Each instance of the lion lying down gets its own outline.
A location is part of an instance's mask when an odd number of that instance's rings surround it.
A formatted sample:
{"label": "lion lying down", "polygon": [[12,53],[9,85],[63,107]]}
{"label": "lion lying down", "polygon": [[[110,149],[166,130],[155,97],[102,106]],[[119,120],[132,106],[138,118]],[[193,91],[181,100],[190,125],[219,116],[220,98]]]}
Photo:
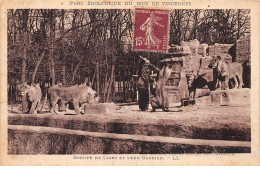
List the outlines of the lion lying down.
{"label": "lion lying down", "polygon": [[58,101],[61,100],[62,103],[69,103],[69,102],[73,103],[73,105],[77,114],[82,113],[81,110],[80,106],[79,108],[79,103],[81,104],[90,103],[90,104],[98,102],[98,99],[96,91],[95,91],[91,88],[83,84],[84,85],[77,85],[69,86],[57,85],[53,86],[48,89],[48,93],[50,102],[50,112],[53,114],[58,114],[58,112],[56,112],[54,108]]}

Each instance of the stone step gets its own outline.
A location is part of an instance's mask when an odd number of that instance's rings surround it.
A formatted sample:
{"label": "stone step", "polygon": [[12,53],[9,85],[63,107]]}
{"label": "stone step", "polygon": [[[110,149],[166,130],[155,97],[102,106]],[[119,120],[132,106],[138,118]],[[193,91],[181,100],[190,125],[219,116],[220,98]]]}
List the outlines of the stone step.
{"label": "stone step", "polygon": [[212,105],[231,106],[235,106],[250,105],[250,89],[248,88],[244,88],[242,89],[236,89],[222,90],[210,91],[210,95],[208,96],[201,97],[196,99],[196,105]]}
{"label": "stone step", "polygon": [[153,154],[192,153],[250,153],[251,151],[251,142],[245,141],[234,141],[212,140],[191,139],[177,138],[173,137],[153,136],[134,135],[109,133],[91,132],[76,130],[57,128],[37,126],[9,125],[8,128],[8,154]]}
{"label": "stone step", "polygon": [[90,114],[104,114],[115,113],[116,109],[116,107],[115,103],[97,103],[99,104],[84,105],[84,115],[86,115],[86,116]]}
{"label": "stone step", "polygon": [[226,105],[250,105],[250,89],[248,88],[242,88],[244,89],[239,89],[221,90],[211,91],[210,95],[211,97],[211,103],[215,104]]}

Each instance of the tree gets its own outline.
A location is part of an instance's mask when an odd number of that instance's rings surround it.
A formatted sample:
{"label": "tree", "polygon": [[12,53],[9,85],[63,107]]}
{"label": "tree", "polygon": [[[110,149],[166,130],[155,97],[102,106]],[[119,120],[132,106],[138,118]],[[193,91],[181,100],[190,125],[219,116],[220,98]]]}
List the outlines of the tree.
{"label": "tree", "polygon": [[[103,93],[104,102],[110,100],[111,93],[115,92],[115,81],[122,81],[125,87],[131,79],[131,74],[136,74],[138,63],[137,55],[146,53],[131,51],[131,46],[133,30],[133,10],[127,9],[54,9],[32,9],[18,10],[10,9],[8,12],[8,78],[13,79],[18,79],[22,82],[26,82],[37,83],[39,80],[44,81],[45,77],[52,80],[51,85],[61,82],[64,84],[79,84],[84,82],[86,78],[91,79],[93,87],[99,94]],[[203,9],[175,9],[170,11],[170,33],[169,44],[174,44],[179,45],[181,41],[188,41],[193,39],[197,39],[202,43],[212,44],[217,43],[233,43],[245,33],[250,31],[250,10],[242,9],[237,10],[231,9],[217,9],[219,10]],[[152,61],[154,56],[160,58],[159,54],[148,53],[147,56],[151,56]],[[154,59],[155,63],[159,63],[159,59]]]}

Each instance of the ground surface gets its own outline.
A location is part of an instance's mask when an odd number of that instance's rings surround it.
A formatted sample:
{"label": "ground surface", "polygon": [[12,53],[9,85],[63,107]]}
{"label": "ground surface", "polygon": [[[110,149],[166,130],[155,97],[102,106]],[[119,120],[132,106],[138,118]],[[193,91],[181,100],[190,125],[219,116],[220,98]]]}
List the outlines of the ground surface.
{"label": "ground surface", "polygon": [[[129,124],[127,123],[142,125],[150,124],[167,126],[168,125],[180,126],[183,128],[187,127],[197,129],[195,128],[211,130],[212,129],[232,129],[238,131],[245,132],[245,131],[250,133],[250,105],[246,106],[213,106],[215,105],[207,106],[203,106],[181,107],[171,107],[169,112],[163,112],[162,110],[158,110],[155,112],[151,112],[151,108],[147,111],[140,111],[137,105],[123,104],[125,105],[117,105],[115,112],[104,114],[75,115],[75,111],[64,112],[60,113],[59,118],[68,119],[73,118],[97,122],[98,123],[106,123],[110,122],[123,123]],[[19,105],[13,105],[13,109],[10,105],[8,107],[10,115],[15,114],[20,114]],[[45,110],[46,111],[41,112],[46,115],[50,115],[49,111]],[[251,140],[249,138],[245,140]],[[10,111],[13,110],[13,113]]]}
{"label": "ground surface", "polygon": [[[250,105],[246,106],[218,106],[214,105],[206,106],[198,106],[178,107],[171,107],[169,112],[165,112],[161,110],[154,111],[153,113],[149,107],[149,111],[139,111],[138,105],[124,104],[118,104],[114,113],[101,114],[91,114],[89,118],[112,119],[120,119],[124,122],[139,123],[157,123],[161,120],[165,123],[174,123],[189,126],[194,126],[211,128],[215,128],[227,126],[227,125],[233,128],[239,127],[250,128]],[[21,114],[20,107],[20,105],[9,105],[8,108],[9,113]],[[66,112],[60,112],[60,115],[67,115],[75,116],[75,112],[76,111],[70,110]],[[45,109],[42,113],[45,114],[49,114],[49,111]],[[84,115],[84,118],[88,118],[88,116]],[[81,115],[76,115],[77,116]]]}
{"label": "ground surface", "polygon": [[[138,105],[133,104],[117,104],[115,112],[110,112],[102,114],[91,113],[82,115],[76,115],[74,111],[62,112],[58,115],[51,115],[47,107],[41,114],[22,114],[20,110],[20,105],[8,105],[9,112],[8,119],[9,128],[8,133],[8,152],[11,154],[112,154],[131,154],[190,153],[250,153],[251,130],[250,123],[250,105],[236,106],[229,106],[203,105],[188,107],[170,107],[170,112],[164,112],[160,109],[153,113],[150,109],[144,112],[139,110]],[[60,140],[57,144],[56,145],[56,140]]]}

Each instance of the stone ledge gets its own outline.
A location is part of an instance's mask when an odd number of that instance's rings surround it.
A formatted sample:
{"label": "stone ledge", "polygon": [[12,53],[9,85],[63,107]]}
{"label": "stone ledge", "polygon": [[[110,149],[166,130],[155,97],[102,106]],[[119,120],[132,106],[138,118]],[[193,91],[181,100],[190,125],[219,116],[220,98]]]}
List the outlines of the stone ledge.
{"label": "stone ledge", "polygon": [[243,141],[234,141],[212,140],[189,139],[155,136],[146,136],[122,134],[103,133],[82,131],[57,128],[32,126],[10,125],[8,127],[8,154],[155,154],[178,153],[247,153],[251,152],[251,142]]}
{"label": "stone ledge", "polygon": [[223,105],[250,105],[250,91],[252,91],[248,88],[244,88],[240,89],[236,89],[222,90],[211,91],[210,95],[211,97],[211,103]]}
{"label": "stone ledge", "polygon": [[[11,125],[43,126],[45,127],[62,128],[67,129],[80,130],[92,132],[114,133],[123,134],[129,134],[151,136],[161,136],[178,137],[196,139],[228,140],[250,141],[251,135],[251,129],[245,126],[234,125],[225,125],[217,124],[218,128],[214,128],[200,124],[197,126],[195,126],[195,122],[192,126],[188,126],[178,121],[174,121],[174,119],[163,120],[161,119],[153,119],[144,121],[140,120],[133,121],[123,118],[119,118],[109,119],[105,116],[99,116],[90,114],[87,116],[75,115],[77,116],[69,115],[62,115],[40,114],[35,115],[27,114],[10,114],[8,118],[8,124]],[[231,127],[236,126],[236,128]]]}
{"label": "stone ledge", "polygon": [[98,104],[85,105],[84,108],[84,115],[87,116],[90,114],[104,114],[115,113],[116,109],[116,107],[115,103],[100,103]]}

